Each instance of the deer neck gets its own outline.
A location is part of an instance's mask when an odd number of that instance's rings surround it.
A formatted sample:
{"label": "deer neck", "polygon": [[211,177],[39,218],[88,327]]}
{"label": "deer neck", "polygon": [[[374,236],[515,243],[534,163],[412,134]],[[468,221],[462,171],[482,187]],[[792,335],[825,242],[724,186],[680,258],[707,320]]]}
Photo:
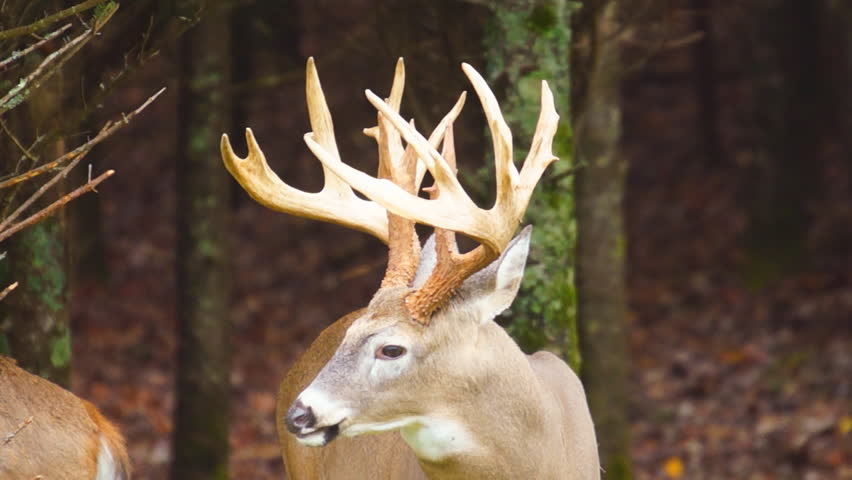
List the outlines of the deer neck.
{"label": "deer neck", "polygon": [[475,358],[467,358],[475,370],[472,383],[467,376],[458,395],[449,395],[436,398],[429,413],[414,419],[400,430],[402,437],[413,450],[428,478],[435,480],[466,479],[478,479],[557,478],[547,458],[554,454],[544,447],[561,441],[561,425],[549,409],[559,408],[553,395],[540,381],[531,368],[528,359],[500,326],[490,323],[481,328]]}

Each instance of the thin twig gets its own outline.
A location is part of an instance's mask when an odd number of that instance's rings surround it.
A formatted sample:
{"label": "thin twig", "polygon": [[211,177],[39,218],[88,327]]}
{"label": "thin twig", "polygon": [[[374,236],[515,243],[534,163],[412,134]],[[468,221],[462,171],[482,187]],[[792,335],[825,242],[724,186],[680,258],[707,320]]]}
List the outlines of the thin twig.
{"label": "thin twig", "polygon": [[[25,78],[20,80],[17,85],[10,90],[0,101],[0,115],[1,115],[21,104],[32,92],[38,88],[57,71],[61,68],[64,63],[81,47],[93,37],[94,31],[90,29],[84,32],[53,53],[48,56],[40,63],[36,69]],[[63,56],[66,52],[72,52],[71,54]]]}
{"label": "thin twig", "polygon": [[8,286],[1,292],[0,293],[0,301],[1,301],[12,291],[18,286],[18,282],[14,282],[14,283]]}
{"label": "thin twig", "polygon": [[2,445],[4,446],[11,442],[17,434],[18,434],[25,428],[33,422],[33,416],[30,417],[23,421],[16,429],[16,430],[8,434],[4,439]]}
{"label": "thin twig", "polygon": [[65,18],[75,15],[80,12],[93,8],[108,0],[88,0],[48,16],[31,24],[2,31],[0,31],[0,41],[33,33]]}
{"label": "thin twig", "polygon": [[[0,204],[1,211],[0,212],[0,218],[4,218],[7,216],[8,212],[12,205],[20,187],[18,184],[11,192],[6,193],[2,199],[2,204]],[[41,145],[46,140],[46,135],[39,135],[30,146],[27,150],[33,151]],[[15,166],[14,170],[10,176],[16,175],[21,169],[21,165],[26,157],[21,157]]]}
{"label": "thin twig", "polygon": [[28,171],[20,175],[8,179],[4,181],[0,182],[0,189],[6,188],[15,185],[49,171],[73,157],[70,152],[51,162]]}
{"label": "thin twig", "polygon": [[10,224],[49,189],[61,179],[65,177],[85,156],[92,148],[111,135],[120,128],[125,125],[161,95],[166,90],[163,88],[152,96],[136,109],[128,114],[122,114],[122,120],[114,122],[107,122],[98,134],[98,135],[81,146],[57,159],[57,162],[73,159],[67,166],[50,180],[43,185],[29,198],[19,207],[0,223],[0,231],[4,235]]}
{"label": "thin twig", "polygon": [[36,49],[40,47],[57,36],[63,33],[73,25],[69,23],[57,30],[46,35],[44,38],[22,50],[12,52],[10,56],[2,61],[0,61],[0,70],[4,70],[12,63],[24,57]]}
{"label": "thin twig", "polygon": [[0,230],[0,243],[18,232],[38,222],[66,204],[84,194],[94,190],[100,183],[114,174],[115,170],[108,170],[99,176],[65,195],[53,203],[22,221],[4,230]]}
{"label": "thin twig", "polygon": [[4,131],[11,139],[15,144],[24,154],[28,158],[34,162],[38,162],[38,158],[33,155],[27,148],[22,145],[17,137],[10,130],[4,120],[0,117],[0,125]]}

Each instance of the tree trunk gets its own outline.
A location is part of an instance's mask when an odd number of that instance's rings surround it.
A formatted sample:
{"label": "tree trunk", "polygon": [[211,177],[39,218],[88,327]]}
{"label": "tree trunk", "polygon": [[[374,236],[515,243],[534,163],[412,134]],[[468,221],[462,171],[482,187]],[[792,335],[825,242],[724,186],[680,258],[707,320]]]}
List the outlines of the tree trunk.
{"label": "tree trunk", "polygon": [[802,266],[806,260],[806,234],[811,221],[808,203],[817,192],[820,157],[819,147],[822,132],[829,127],[824,116],[825,96],[828,87],[825,83],[825,65],[821,61],[820,36],[822,32],[819,12],[825,2],[777,2],[770,0],[757,0],[754,14],[752,76],[754,124],[757,128],[754,169],[748,190],[752,195],[750,224],[746,239],[748,254],[745,277],[753,287],[758,287]]}
{"label": "tree trunk", "polygon": [[[10,238],[0,246],[0,250],[7,253],[0,266],[7,271],[0,289],[17,280],[20,286],[2,302],[3,318],[0,327],[5,337],[5,352],[14,357],[21,367],[67,388],[70,383],[71,353],[71,341],[67,267],[66,225],[64,211],[60,211]],[[10,130],[25,144],[31,144],[39,132],[52,132],[59,127],[55,109],[62,101],[62,78],[57,76],[44,85],[22,105],[7,113],[5,120]],[[60,141],[33,149],[32,154],[38,157],[38,163],[28,159],[18,162],[23,156],[21,149],[13,143],[8,135],[3,134],[3,173],[22,172],[51,160],[63,152],[64,142]],[[34,193],[43,182],[37,178],[4,190],[0,218],[4,218]],[[33,205],[19,220],[47,205],[61,196],[61,188],[54,188]],[[31,54],[27,61],[26,71],[32,71],[43,58]]]}
{"label": "tree trunk", "polygon": [[572,255],[575,241],[575,225],[570,172],[572,165],[569,107],[569,71],[571,2],[564,0],[515,0],[492,3],[492,16],[486,30],[487,80],[501,99],[502,110],[515,138],[515,158],[524,158],[536,126],[539,110],[541,80],[547,80],[555,96],[557,112],[562,116],[553,146],[554,154],[562,159],[554,163],[543,177],[531,202],[525,222],[534,224],[532,248],[521,291],[512,309],[511,322],[508,329],[525,351],[546,349],[557,353],[576,369],[580,361],[576,334]]}
{"label": "tree trunk", "polygon": [[[205,10],[203,19],[182,37],[180,44],[180,76],[178,136],[179,154],[177,173],[178,208],[177,217],[178,240],[177,273],[179,346],[178,344],[177,405],[175,412],[174,455],[171,476],[174,480],[226,479],[228,474],[229,367],[229,297],[227,236],[228,230],[227,214],[229,201],[227,173],[219,160],[218,143],[230,115],[226,90],[230,69],[230,30],[226,11]],[[201,5],[197,2],[178,2],[178,12],[191,18]]]}
{"label": "tree trunk", "polygon": [[577,287],[580,342],[583,355],[582,377],[595,423],[603,467],[609,480],[630,478],[628,402],[628,359],[626,313],[626,241],[623,216],[623,202],[627,164],[618,147],[621,134],[621,107],[620,84],[622,72],[618,40],[619,24],[617,17],[618,1],[585,2],[577,29],[578,41],[587,48],[581,54],[575,73],[582,88],[575,99],[576,153],[580,167],[577,178],[577,220],[578,224],[577,273]]}
{"label": "tree trunk", "polygon": [[698,105],[698,121],[702,143],[702,150],[707,159],[706,165],[723,165],[725,161],[723,154],[719,130],[718,97],[716,75],[716,60],[714,28],[714,7],[713,0],[692,0],[691,4],[695,15],[695,27],[697,32],[704,35],[695,45],[693,58],[695,62],[695,89]]}
{"label": "tree trunk", "polygon": [[60,212],[20,232],[2,245],[7,255],[8,276],[2,287],[15,281],[19,282],[19,287],[3,301],[4,320],[3,325],[9,355],[13,356],[21,367],[67,388],[70,382],[71,340],[68,305],[68,283],[65,271],[65,222]]}

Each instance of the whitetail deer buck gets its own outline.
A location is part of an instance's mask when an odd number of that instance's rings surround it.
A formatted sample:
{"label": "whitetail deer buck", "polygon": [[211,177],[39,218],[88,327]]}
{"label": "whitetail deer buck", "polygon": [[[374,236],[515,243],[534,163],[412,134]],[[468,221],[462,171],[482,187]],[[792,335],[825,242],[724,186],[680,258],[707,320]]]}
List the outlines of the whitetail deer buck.
{"label": "whitetail deer buck", "polygon": [[[452,126],[464,103],[464,94],[427,140],[398,114],[404,83],[404,64],[398,63],[390,97],[384,101],[368,90],[365,95],[378,111],[378,126],[364,131],[378,142],[378,179],[343,164],[337,150],[331,118],[312,58],[307,63],[307,98],[312,131],[303,138],[324,167],[325,185],[320,193],[306,193],[288,186],[270,169],[251,131],[247,129],[248,157],[237,157],[225,135],[220,146],[227,169],[256,201],[275,210],[344,225],[372,234],[389,245],[389,263],[380,288],[366,308],[349,314],[325,330],[289,372],[279,390],[277,423],[285,464],[290,479],[598,479],[600,470],[594,429],[580,381],[566,364],[547,351],[526,356],[493,318],[511,305],[521,282],[530,240],[529,226],[513,239],[537,180],[555,158],[550,150],[558,119],[548,85],[542,81],[541,113],[530,151],[520,173],[513,164],[511,134],[491,90],[472,66],[462,65],[483,106],[494,141],[498,199],[491,210],[480,209],[469,199],[456,178]],[[463,234],[481,243],[475,250],[462,254],[457,251],[455,233]],[[421,250],[414,223],[430,224],[436,232]],[[427,199],[416,196],[426,169],[436,181]],[[370,199],[356,197],[353,188]]]}
{"label": "whitetail deer buck", "polygon": [[19,368],[12,359],[0,355],[0,480],[126,480],[130,478],[130,466],[123,439],[117,429],[107,421],[93,405],[52,383]]}

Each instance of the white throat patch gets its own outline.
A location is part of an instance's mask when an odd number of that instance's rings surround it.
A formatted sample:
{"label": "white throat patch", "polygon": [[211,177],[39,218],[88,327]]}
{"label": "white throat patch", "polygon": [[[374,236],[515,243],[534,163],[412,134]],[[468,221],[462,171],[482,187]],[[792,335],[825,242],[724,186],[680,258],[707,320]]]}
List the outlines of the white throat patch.
{"label": "white throat patch", "polygon": [[418,417],[400,430],[401,436],[412,449],[419,458],[431,461],[439,461],[453,455],[472,452],[478,448],[478,444],[466,427],[456,421],[438,417]]}

